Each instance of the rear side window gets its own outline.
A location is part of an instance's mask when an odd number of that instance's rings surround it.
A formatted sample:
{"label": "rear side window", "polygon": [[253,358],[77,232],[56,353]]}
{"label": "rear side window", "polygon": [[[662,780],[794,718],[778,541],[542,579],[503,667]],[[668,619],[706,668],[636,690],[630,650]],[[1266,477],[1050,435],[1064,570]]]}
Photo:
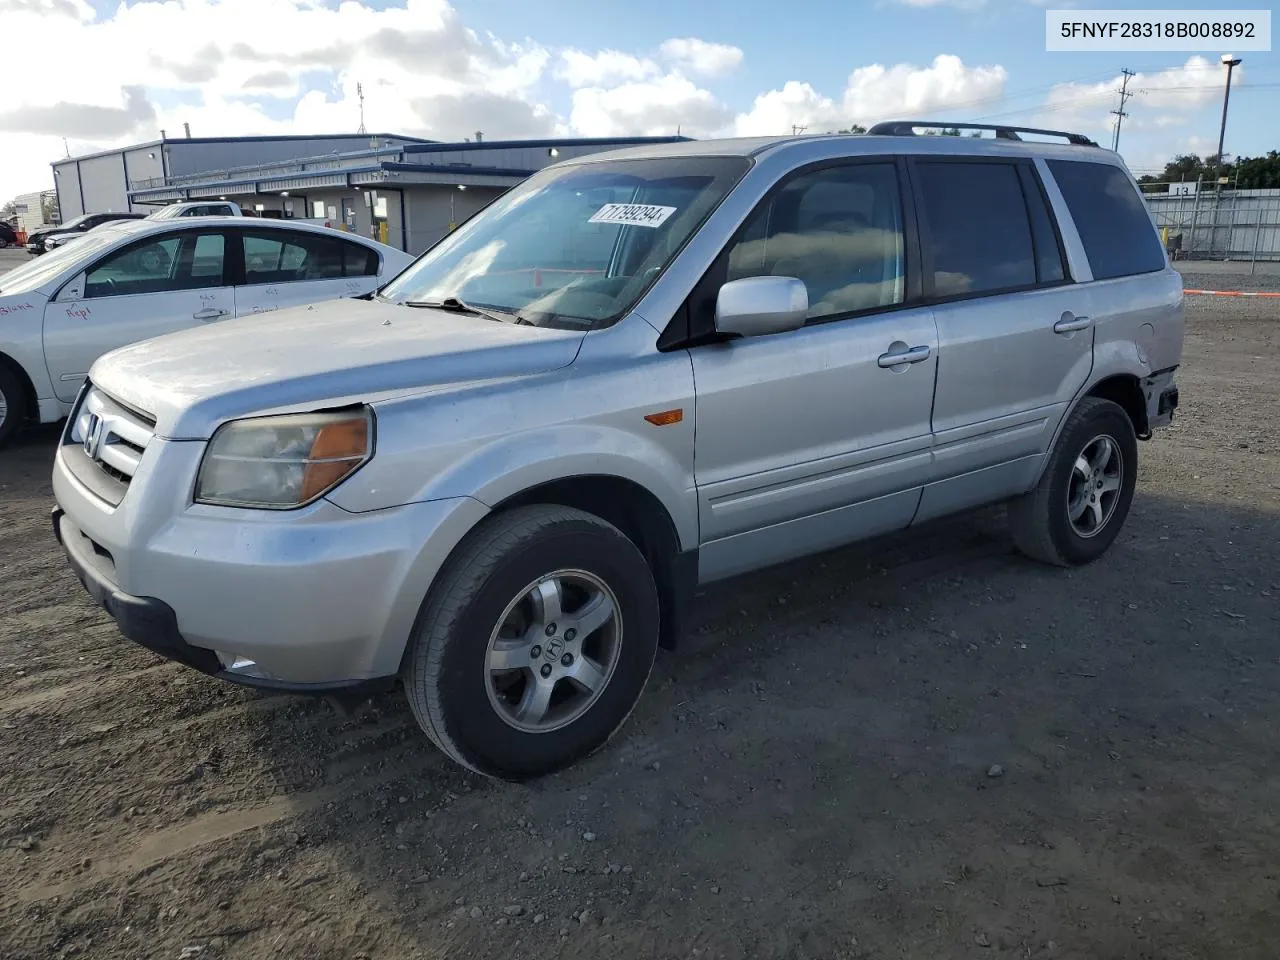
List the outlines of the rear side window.
{"label": "rear side window", "polygon": [[914,170],[925,227],[923,239],[926,269],[931,271],[933,297],[946,297],[984,294],[1034,286],[1037,282],[1036,256],[1027,208],[1016,166],[1008,163],[918,161]]}
{"label": "rear side window", "polygon": [[1094,278],[1100,280],[1159,271],[1165,267],[1163,250],[1143,201],[1123,170],[1114,165],[1072,160],[1048,160],[1048,166],[1065,200],[1084,247]]}
{"label": "rear side window", "polygon": [[1029,167],[1020,168],[1025,197],[1030,215],[1037,265],[1038,281],[1043,284],[1052,284],[1065,280],[1066,272],[1059,238],[1054,228],[1052,217],[1040,183]]}
{"label": "rear side window", "polygon": [[266,233],[244,232],[245,284],[295,282],[339,278],[343,275],[344,257],[337,238],[313,234],[274,230]]}

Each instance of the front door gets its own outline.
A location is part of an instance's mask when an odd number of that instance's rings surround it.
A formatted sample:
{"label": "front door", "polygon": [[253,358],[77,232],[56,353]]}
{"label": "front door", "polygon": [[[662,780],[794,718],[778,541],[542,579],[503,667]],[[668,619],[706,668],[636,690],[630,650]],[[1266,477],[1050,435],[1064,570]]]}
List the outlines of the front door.
{"label": "front door", "polygon": [[235,308],[231,288],[224,279],[226,239],[222,232],[189,228],[137,241],[102,257],[60,291],[46,307],[43,330],[46,362],[58,399],[72,402],[95,359],[106,352],[128,344],[229,317]]}
{"label": "front door", "polygon": [[1091,372],[1093,339],[1086,290],[1068,280],[1061,243],[1032,162],[1011,160],[922,158],[911,164],[920,221],[925,294],[933,300],[943,362],[939,368],[932,420],[935,443],[935,481],[924,491],[917,522],[1025,491],[1034,481],[1059,419]]}
{"label": "front door", "polygon": [[721,259],[724,280],[763,275],[799,277],[809,290],[809,323],[796,331],[691,348],[697,396],[695,468],[700,520],[700,577],[709,580],[909,525],[930,472],[930,418],[939,344],[930,309],[908,305],[901,167],[892,160],[851,163],[793,175],[758,206]]}

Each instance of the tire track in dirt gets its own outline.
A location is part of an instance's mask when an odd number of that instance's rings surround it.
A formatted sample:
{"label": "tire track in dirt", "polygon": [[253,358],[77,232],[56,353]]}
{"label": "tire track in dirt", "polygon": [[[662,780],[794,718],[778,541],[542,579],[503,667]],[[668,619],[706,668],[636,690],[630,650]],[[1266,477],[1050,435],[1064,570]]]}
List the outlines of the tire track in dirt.
{"label": "tire track in dirt", "polygon": [[[16,885],[9,891],[19,905],[65,897],[110,880],[146,872],[167,861],[209,845],[301,816],[331,804],[352,799],[402,779],[429,777],[433,771],[442,773],[443,761],[407,737],[392,747],[369,754],[359,753],[330,762],[324,769],[325,785],[314,789],[291,792],[256,804],[204,812],[180,824],[162,828],[144,836],[132,850],[118,842],[81,850],[88,865],[75,877],[61,878],[57,870]],[[395,732],[407,726],[402,720],[352,732],[337,742],[348,749],[371,737]]]}
{"label": "tire track in dirt", "polygon": [[65,700],[75,712],[80,712],[97,701],[111,695],[114,688],[158,671],[173,669],[174,665],[162,662],[136,670],[104,676],[97,670],[94,675],[74,682],[18,693],[5,699],[0,705],[0,719],[43,705],[52,701]]}

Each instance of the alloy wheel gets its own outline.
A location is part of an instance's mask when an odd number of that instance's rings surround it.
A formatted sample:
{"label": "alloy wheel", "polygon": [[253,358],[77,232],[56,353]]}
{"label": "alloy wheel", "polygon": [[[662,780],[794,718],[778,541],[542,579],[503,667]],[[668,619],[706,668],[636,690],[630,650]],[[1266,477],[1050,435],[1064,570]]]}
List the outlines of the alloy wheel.
{"label": "alloy wheel", "polygon": [[1119,500],[1124,478],[1124,460],[1119,446],[1111,436],[1102,435],[1090,440],[1083,448],[1074,462],[1068,488],[1067,503],[1068,518],[1075,533],[1084,538],[1091,538],[1104,529],[1114,513]]}
{"label": "alloy wheel", "polygon": [[506,723],[522,732],[545,733],[567,726],[587,712],[607,686],[618,663],[622,640],[622,621],[618,599],[603,580],[583,570],[558,570],[527,585],[506,607],[490,637],[485,657],[486,687],[491,705]]}

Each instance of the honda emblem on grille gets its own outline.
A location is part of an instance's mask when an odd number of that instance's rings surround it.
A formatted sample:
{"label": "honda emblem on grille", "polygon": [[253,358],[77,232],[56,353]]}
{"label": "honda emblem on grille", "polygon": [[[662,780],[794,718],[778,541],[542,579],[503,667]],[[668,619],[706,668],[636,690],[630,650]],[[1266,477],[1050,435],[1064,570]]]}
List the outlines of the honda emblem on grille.
{"label": "honda emblem on grille", "polygon": [[104,426],[102,418],[95,414],[90,413],[83,440],[83,450],[90,459],[96,460],[100,450]]}

